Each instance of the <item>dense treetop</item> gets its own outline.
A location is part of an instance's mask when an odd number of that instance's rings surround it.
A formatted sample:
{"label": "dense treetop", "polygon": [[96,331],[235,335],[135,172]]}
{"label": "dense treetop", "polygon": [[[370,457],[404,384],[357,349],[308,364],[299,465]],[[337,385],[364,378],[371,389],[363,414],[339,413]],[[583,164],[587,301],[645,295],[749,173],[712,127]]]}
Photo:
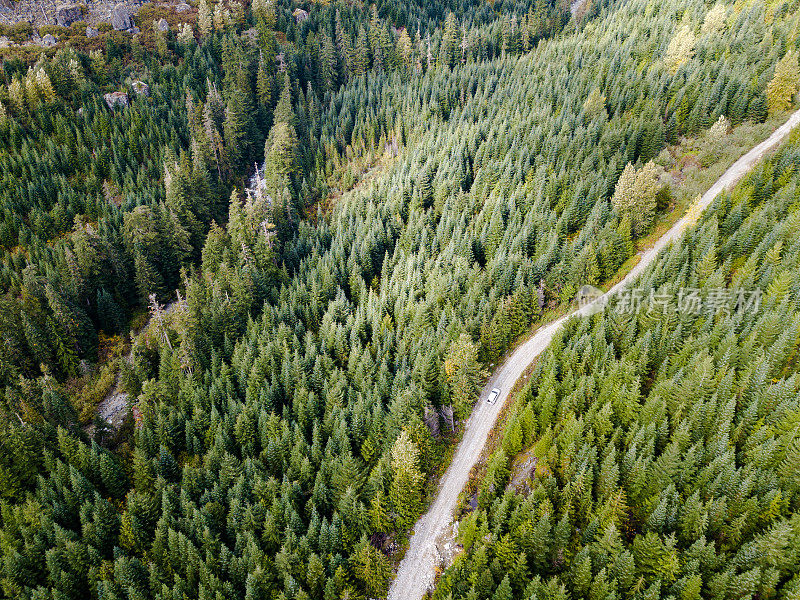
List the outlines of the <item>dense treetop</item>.
{"label": "dense treetop", "polygon": [[[152,27],[158,11],[144,12],[141,38],[110,33],[88,53],[75,40],[43,57],[4,59],[0,73],[0,248],[2,252],[0,311],[0,595],[40,599],[243,598],[248,600],[382,597],[407,531],[425,505],[425,483],[441,466],[490,364],[546,307],[571,298],[580,285],[608,280],[625,263],[663,205],[662,149],[684,136],[702,134],[723,144],[729,124],[763,120],[788,108],[796,87],[796,2],[718,4],[632,1],[593,4],[579,23],[567,19],[564,6],[548,2],[446,3],[313,4],[304,18],[287,2],[199,2],[197,13],[165,34]],[[757,202],[732,203],[718,219],[733,236],[749,213],[792,177],[789,153]],[[118,433],[92,420],[97,402],[113,391],[125,392],[135,410]],[[525,576],[482,583],[479,598],[498,586],[520,594],[529,583]],[[548,427],[531,397],[530,419],[524,443]],[[743,519],[737,537],[726,534],[731,553],[755,534]],[[500,488],[480,500],[501,528],[506,513],[492,507]],[[596,377],[624,358],[603,350]],[[102,94],[125,91],[129,103],[109,108]],[[560,574],[531,561],[526,568],[545,579]],[[774,519],[787,515],[792,497],[784,491]],[[582,462],[599,469],[604,454],[588,451]],[[670,437],[660,429],[637,445],[655,452],[654,436]],[[731,259],[748,264],[755,242]],[[457,568],[473,569],[473,546]],[[560,396],[552,400],[554,414],[568,410]],[[746,240],[766,234],[752,221]],[[674,486],[664,497],[674,504],[682,491]],[[659,542],[667,549],[669,531],[661,524]],[[517,562],[544,560],[538,551]],[[665,340],[683,335],[661,328]],[[563,514],[553,498],[552,519]],[[631,408],[630,429],[641,411]]]}

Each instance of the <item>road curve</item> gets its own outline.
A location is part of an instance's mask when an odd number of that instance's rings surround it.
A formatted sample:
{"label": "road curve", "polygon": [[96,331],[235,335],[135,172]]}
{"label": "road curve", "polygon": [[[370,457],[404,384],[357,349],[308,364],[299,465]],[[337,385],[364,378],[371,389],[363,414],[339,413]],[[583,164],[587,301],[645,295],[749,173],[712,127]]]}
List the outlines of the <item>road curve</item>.
{"label": "road curve", "polygon": [[[389,591],[388,600],[420,600],[434,584],[437,559],[436,540],[440,538],[452,521],[459,494],[467,482],[470,471],[479,459],[488,436],[496,421],[513,386],[532,361],[547,348],[554,335],[570,316],[588,314],[600,303],[606,302],[610,296],[634,281],[666,245],[679,237],[697,218],[719,193],[733,186],[744,175],[769,151],[774,148],[800,121],[800,109],[765,140],[753,148],[734,163],[669,231],[657,240],[653,246],[642,254],[639,262],[623,279],[604,295],[593,302],[540,328],[536,333],[514,351],[495,371],[486,383],[467,423],[465,432],[451,463],[441,479],[437,495],[431,507],[417,522],[407,551]],[[486,394],[495,386],[502,391],[494,405],[485,402]]]}

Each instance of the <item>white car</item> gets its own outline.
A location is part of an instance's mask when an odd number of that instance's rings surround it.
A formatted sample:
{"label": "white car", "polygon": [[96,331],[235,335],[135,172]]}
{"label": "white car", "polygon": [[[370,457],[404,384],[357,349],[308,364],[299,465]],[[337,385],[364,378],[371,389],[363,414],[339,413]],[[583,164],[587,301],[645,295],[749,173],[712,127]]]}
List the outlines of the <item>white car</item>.
{"label": "white car", "polygon": [[497,399],[501,391],[497,388],[493,388],[490,392],[489,397],[488,395],[487,401],[489,404],[493,404]]}

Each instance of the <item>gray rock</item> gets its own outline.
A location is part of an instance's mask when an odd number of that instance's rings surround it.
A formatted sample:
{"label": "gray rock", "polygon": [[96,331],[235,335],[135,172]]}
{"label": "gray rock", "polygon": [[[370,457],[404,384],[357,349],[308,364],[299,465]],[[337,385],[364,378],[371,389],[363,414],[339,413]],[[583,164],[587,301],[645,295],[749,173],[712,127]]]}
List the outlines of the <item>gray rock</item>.
{"label": "gray rock", "polygon": [[129,102],[127,93],[123,92],[112,92],[104,95],[105,102],[111,110],[118,106],[124,107],[128,106]]}
{"label": "gray rock", "polygon": [[55,13],[56,21],[59,26],[68,27],[74,22],[81,20],[83,18],[81,5],[76,4],[62,4],[57,6]]}
{"label": "gray rock", "polygon": [[11,46],[12,44],[8,37],[4,36],[0,36],[0,48],[6,48]]}
{"label": "gray rock", "polygon": [[134,81],[131,85],[134,92],[138,95],[148,97],[150,96],[150,89],[149,85],[141,81]]}
{"label": "gray rock", "polygon": [[170,29],[169,23],[163,18],[161,18],[157,23],[157,25],[158,29],[162,32],[168,32]]}
{"label": "gray rock", "polygon": [[180,13],[187,12],[191,10],[191,6],[184,2],[179,3],[175,8],[175,12]]}
{"label": "gray rock", "polygon": [[111,16],[111,25],[116,30],[127,30],[133,27],[133,22],[126,6],[122,4],[118,4],[113,8]]}
{"label": "gray rock", "polygon": [[292,14],[295,19],[297,23],[301,23],[306,20],[310,17],[308,12],[300,8],[296,8]]}
{"label": "gray rock", "polygon": [[87,25],[86,30],[86,37],[88,38],[92,38],[96,37],[100,34],[99,33],[98,29],[95,28]]}
{"label": "gray rock", "polygon": [[57,41],[55,37],[51,34],[46,34],[42,39],[41,37],[40,45],[47,47],[51,47],[56,45]]}
{"label": "gray rock", "polygon": [[140,33],[140,28],[136,26],[134,26],[127,30],[129,34],[135,35]]}

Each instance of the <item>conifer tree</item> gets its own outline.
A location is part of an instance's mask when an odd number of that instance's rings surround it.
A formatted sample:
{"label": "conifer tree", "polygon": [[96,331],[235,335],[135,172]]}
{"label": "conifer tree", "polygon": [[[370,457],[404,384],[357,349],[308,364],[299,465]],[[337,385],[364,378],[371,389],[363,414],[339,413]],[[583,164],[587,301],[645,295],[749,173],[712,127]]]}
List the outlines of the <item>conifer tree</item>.
{"label": "conifer tree", "polygon": [[444,370],[448,381],[456,415],[460,418],[465,418],[476,398],[482,379],[487,375],[478,360],[476,347],[468,335],[464,333],[459,338],[451,344],[444,362]]}
{"label": "conifer tree", "polygon": [[405,529],[410,528],[420,511],[422,499],[422,487],[424,478],[419,466],[419,448],[411,439],[407,431],[403,430],[393,444],[391,452],[391,463],[393,475],[390,493],[390,498],[396,514],[399,527]]}
{"label": "conifer tree", "polygon": [[214,21],[212,9],[207,0],[199,0],[197,22],[200,33],[202,36],[206,36],[210,34],[214,26]]}

